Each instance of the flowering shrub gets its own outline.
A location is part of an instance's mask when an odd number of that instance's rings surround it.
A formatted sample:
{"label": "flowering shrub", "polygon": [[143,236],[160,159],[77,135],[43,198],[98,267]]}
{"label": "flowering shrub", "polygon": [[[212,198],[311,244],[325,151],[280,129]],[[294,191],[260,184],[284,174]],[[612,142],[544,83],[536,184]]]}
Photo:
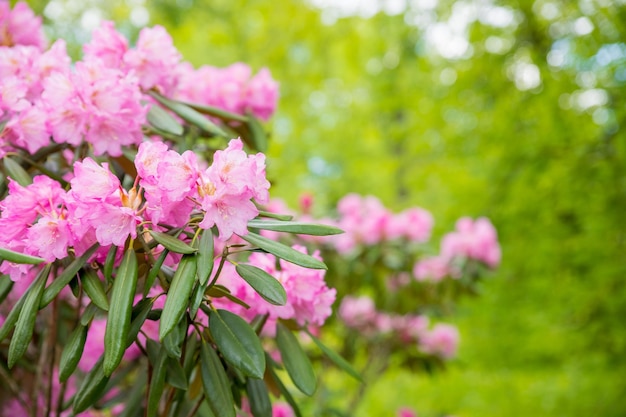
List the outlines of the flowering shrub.
{"label": "flowering shrub", "polygon": [[[255,74],[241,62],[225,69],[206,67],[195,69],[183,61],[167,32],[161,27],[143,29],[133,48],[109,21],[94,32],[81,61],[72,63],[60,39],[47,48],[40,21],[22,1],[13,8],[0,1],[0,149],[4,178],[0,191],[0,349],[0,415],[66,416],[171,415],[241,416],[302,415],[282,379],[288,376],[299,391],[311,396],[317,387],[311,364],[292,331],[305,331],[329,358],[352,373],[351,368],[310,333],[329,318],[336,291],[325,284],[326,266],[319,254],[299,246],[288,246],[260,235],[262,230],[323,236],[341,233],[336,227],[289,221],[289,217],[260,211],[259,206],[270,201],[263,153],[267,142],[259,120],[267,120],[275,110],[279,87],[265,68]],[[272,411],[269,391],[285,400]]]}

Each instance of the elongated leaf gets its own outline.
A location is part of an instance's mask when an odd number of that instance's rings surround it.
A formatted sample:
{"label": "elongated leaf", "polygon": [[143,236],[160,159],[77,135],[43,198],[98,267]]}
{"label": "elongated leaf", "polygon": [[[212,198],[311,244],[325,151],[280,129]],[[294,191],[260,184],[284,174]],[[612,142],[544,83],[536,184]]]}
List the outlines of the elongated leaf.
{"label": "elongated leaf", "polygon": [[163,346],[166,350],[169,356],[177,359],[181,357],[182,351],[182,345],[183,341],[186,336],[188,326],[186,320],[181,320],[174,328],[172,331],[167,334],[163,340]]}
{"label": "elongated leaf", "polygon": [[6,317],[4,322],[0,329],[0,342],[4,340],[8,336],[15,325],[18,319],[22,309],[23,305],[28,294],[32,287],[33,287],[35,283],[34,281],[31,285],[14,306]]}
{"label": "elongated leaf", "polygon": [[183,316],[188,305],[196,275],[197,261],[197,257],[193,255],[185,255],[180,262],[178,268],[174,274],[161,317],[159,332],[159,337],[161,341],[168,335],[179,322]]}
{"label": "elongated leaf", "polygon": [[214,285],[206,291],[206,294],[210,296],[215,298],[224,297],[237,304],[247,309],[251,307],[242,300],[235,296],[231,294],[231,292],[225,287],[217,284]]}
{"label": "elongated leaf", "polygon": [[206,343],[202,341],[200,360],[200,368],[205,396],[210,407],[215,417],[235,417],[236,414],[233,406],[234,402],[230,386],[230,382],[228,378],[221,362],[216,352]]}
{"label": "elongated leaf", "polygon": [[149,110],[147,115],[147,119],[150,124],[158,129],[163,131],[174,135],[179,136],[183,134],[183,128],[173,116],[162,108],[156,105],[152,105]]}
{"label": "elongated leaf", "polygon": [[34,283],[29,289],[15,326],[15,330],[10,342],[8,354],[8,367],[12,368],[15,364],[24,354],[32,338],[36,317],[39,310],[39,306],[45,285],[47,279],[51,268],[51,264],[47,264],[40,272]]}
{"label": "elongated leaf", "polygon": [[152,287],[157,276],[162,267],[163,263],[169,252],[166,248],[160,255],[155,262],[149,272],[145,282],[143,294],[145,298]]}
{"label": "elongated leaf", "polygon": [[152,307],[156,298],[144,298],[137,303],[133,307],[131,315],[131,322],[130,327],[126,341],[126,348],[133,344],[136,339],[143,324],[148,317],[152,312]]}
{"label": "elongated leaf", "polygon": [[32,178],[22,166],[11,158],[7,156],[3,157],[3,161],[7,176],[10,177],[17,182],[21,186],[25,187],[32,184]]}
{"label": "elongated leaf", "polygon": [[73,400],[73,412],[76,414],[83,412],[101,398],[104,393],[109,377],[104,374],[103,367],[103,359],[101,357],[92,370],[87,375],[83,382],[76,393]]}
{"label": "elongated leaf", "polygon": [[247,322],[240,317],[226,310],[211,310],[209,320],[210,332],[215,342],[226,361],[246,375],[256,378],[262,378],[265,370],[265,356],[260,342],[257,335]]}
{"label": "elongated leaf", "polygon": [[103,285],[101,281],[93,270],[88,269],[82,274],[81,278],[83,286],[84,291],[94,304],[95,304],[103,310],[108,311],[109,307],[108,301]]}
{"label": "elongated leaf", "polygon": [[250,405],[251,412],[254,417],[272,417],[272,408],[267,388],[264,381],[262,379],[248,378],[246,384],[246,389]]}
{"label": "elongated leaf", "polygon": [[116,256],[117,256],[118,246],[111,245],[107,254],[107,256],[104,264],[103,273],[107,281],[108,282],[112,282],[112,274],[114,267]]}
{"label": "elongated leaf", "polygon": [[175,237],[168,235],[169,234],[153,231],[151,229],[150,234],[157,242],[170,251],[175,253],[184,254],[190,254],[199,251],[191,246]]}
{"label": "elongated leaf", "polygon": [[291,221],[294,217],[291,215],[282,214],[259,210],[259,217],[265,217],[279,220],[284,221]]}
{"label": "elongated leaf", "polygon": [[243,122],[247,122],[248,118],[245,116],[230,112],[224,110],[216,107],[194,103],[186,102],[182,103],[203,114],[215,116],[224,120],[230,120]]}
{"label": "elongated leaf", "polygon": [[64,288],[65,288],[76,275],[99,246],[98,244],[95,244],[87,250],[83,255],[76,259],[67,266],[61,275],[57,276],[45,290],[41,301],[40,308],[43,308],[49,304],[60,292]]}
{"label": "elongated leaf", "polygon": [[341,369],[360,382],[364,382],[360,374],[342,357],[337,353],[331,349],[326,346],[307,329],[306,328],[306,332],[325,355],[336,365]]}
{"label": "elongated leaf", "polygon": [[206,132],[227,138],[227,134],[220,128],[200,113],[188,106],[182,103],[168,99],[155,92],[147,93],[158,101],[164,106],[179,116],[184,120],[198,127]]}
{"label": "elongated leaf", "polygon": [[80,319],[80,324],[83,326],[88,326],[91,321],[97,312],[102,311],[102,310],[92,302],[87,305]]}
{"label": "elongated leaf", "polygon": [[278,388],[280,392],[287,402],[292,408],[296,417],[303,417],[300,410],[298,404],[293,397],[282,381],[278,376],[274,370],[272,365],[268,367],[270,377],[274,380],[273,381]]}
{"label": "elongated leaf", "polygon": [[184,370],[182,366],[179,361],[171,357],[167,357],[167,374],[166,381],[174,387],[184,391],[188,389],[188,380]]}
{"label": "elongated leaf", "polygon": [[103,366],[104,375],[109,376],[115,370],[121,361],[126,348],[126,342],[130,328],[133,301],[137,285],[138,271],[138,267],[135,252],[132,248],[128,248],[118,269],[117,275],[113,284],[110,306],[105,333],[105,346]]}
{"label": "elongated leaf", "polygon": [[155,416],[157,415],[159,403],[165,386],[166,368],[167,353],[163,347],[161,346],[158,352],[157,358],[153,364],[152,375],[148,397],[147,416]]}
{"label": "elongated leaf", "polygon": [[83,353],[87,335],[87,327],[79,325],[71,334],[64,348],[60,359],[59,370],[59,378],[61,382],[65,382],[73,373]]}
{"label": "elongated leaf", "polygon": [[39,257],[31,256],[0,247],[0,261],[5,260],[18,264],[30,264],[34,265],[39,264],[46,261]]}
{"label": "elongated leaf", "polygon": [[327,269],[326,265],[321,261],[308,255],[298,251],[290,247],[254,233],[251,232],[240,237],[253,245],[254,245],[280,258],[292,263],[311,269]]}
{"label": "elongated leaf", "polygon": [[335,235],[343,233],[343,231],[337,227],[319,224],[302,222],[292,222],[255,219],[248,222],[248,227],[259,229],[308,235],[321,236]]}
{"label": "elongated leaf", "polygon": [[8,275],[3,275],[1,276],[0,277],[0,302],[1,304],[10,292],[13,286],[13,282]]}
{"label": "elongated leaf", "polygon": [[317,381],[310,360],[291,331],[279,322],[277,324],[276,341],[285,367],[292,380],[298,389],[305,394],[310,396],[315,392]]}
{"label": "elongated leaf", "polygon": [[214,265],[214,237],[211,229],[205,229],[200,236],[198,251],[197,272],[199,283],[204,286],[207,282],[212,272]]}
{"label": "elongated leaf", "polygon": [[285,290],[279,281],[263,270],[255,266],[244,264],[237,264],[236,269],[237,273],[264,299],[270,303],[276,305],[286,305],[287,297]]}
{"label": "elongated leaf", "polygon": [[189,306],[189,314],[192,319],[195,319],[196,315],[201,303],[203,302],[206,288],[208,285],[208,281],[204,286],[197,282],[193,289]]}
{"label": "elongated leaf", "polygon": [[266,152],[268,146],[267,135],[265,131],[259,121],[252,115],[248,113],[248,125],[250,133],[252,144],[255,149],[260,152]]}

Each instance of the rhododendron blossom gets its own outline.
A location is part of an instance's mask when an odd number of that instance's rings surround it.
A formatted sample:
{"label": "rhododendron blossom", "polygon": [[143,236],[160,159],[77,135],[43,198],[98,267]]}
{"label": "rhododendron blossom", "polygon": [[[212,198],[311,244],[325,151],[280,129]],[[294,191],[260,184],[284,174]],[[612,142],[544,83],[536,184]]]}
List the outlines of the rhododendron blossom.
{"label": "rhododendron blossom", "polygon": [[458,220],[456,224],[456,231],[448,234],[442,239],[441,248],[441,253],[444,258],[451,259],[455,257],[459,257],[473,259],[483,262],[494,269],[500,263],[501,255],[501,251],[497,237],[497,232],[489,220],[483,217],[475,220],[465,217]]}

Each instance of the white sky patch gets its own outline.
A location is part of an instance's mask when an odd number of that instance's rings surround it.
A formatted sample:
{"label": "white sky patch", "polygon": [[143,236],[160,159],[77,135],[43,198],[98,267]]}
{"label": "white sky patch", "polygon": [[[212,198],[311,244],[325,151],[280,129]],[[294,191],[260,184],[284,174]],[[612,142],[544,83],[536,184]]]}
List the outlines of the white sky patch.
{"label": "white sky patch", "polygon": [[579,18],[574,21],[572,29],[575,34],[580,36],[584,36],[589,34],[594,30],[594,26],[590,19],[585,16]]}
{"label": "white sky patch", "polygon": [[578,90],[573,92],[570,97],[571,106],[580,111],[584,111],[593,107],[598,107],[603,106],[607,104],[609,99],[608,93],[603,89],[589,89],[585,90]]}
{"label": "white sky patch", "polygon": [[535,89],[541,85],[541,76],[539,68],[528,59],[524,58],[519,58],[513,62],[513,64],[509,66],[507,73],[508,77],[514,82],[517,89],[523,91]]}

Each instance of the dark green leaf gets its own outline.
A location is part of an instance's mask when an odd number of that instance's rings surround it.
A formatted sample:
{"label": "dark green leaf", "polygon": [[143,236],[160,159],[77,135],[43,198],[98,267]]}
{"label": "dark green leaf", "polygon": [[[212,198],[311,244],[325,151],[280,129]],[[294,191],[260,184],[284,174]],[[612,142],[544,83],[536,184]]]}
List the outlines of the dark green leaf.
{"label": "dark green leaf", "polygon": [[188,305],[196,275],[197,259],[196,255],[185,255],[181,260],[175,273],[167,295],[160,322],[159,335],[160,340],[163,340],[181,320]]}
{"label": "dark green leaf", "polygon": [[248,118],[245,116],[230,112],[224,110],[216,107],[194,103],[184,102],[184,104],[203,114],[205,114],[217,117],[223,120],[234,121],[247,122]]}
{"label": "dark green leaf", "polygon": [[61,382],[65,382],[71,375],[74,371],[83,353],[87,335],[87,327],[79,325],[71,334],[64,348],[60,359],[59,368],[59,378]]}
{"label": "dark green leaf", "polygon": [[302,415],[297,402],[295,400],[280,378],[278,376],[274,370],[272,365],[268,367],[270,377],[274,380],[273,381],[287,402],[292,408],[294,412],[296,417],[302,417]]}
{"label": "dark green leaf", "polygon": [[288,215],[276,213],[265,211],[259,210],[259,217],[265,217],[279,220],[284,221],[290,221],[294,218],[293,217],[292,215]]}
{"label": "dark green leaf", "polygon": [[93,254],[100,245],[95,244],[87,250],[84,254],[70,263],[59,276],[58,275],[45,290],[41,301],[40,308],[44,308],[46,306],[59,294],[62,289],[66,287]]}
{"label": "dark green leaf", "polygon": [[107,322],[105,334],[105,346],[103,368],[105,375],[109,376],[117,367],[121,361],[126,348],[126,342],[129,334],[134,295],[136,290],[138,274],[138,268],[137,261],[134,249],[128,248],[125,253],[113,284],[110,307]]}
{"label": "dark green leaf", "polygon": [[231,294],[228,288],[218,284],[214,285],[206,291],[206,295],[217,298],[224,297],[237,304],[247,309],[251,307],[242,300]]}
{"label": "dark green leaf", "polygon": [[1,304],[10,292],[13,286],[13,282],[8,275],[3,275],[1,276],[0,277],[0,302]]}
{"label": "dark green leaf", "polygon": [[143,324],[148,317],[151,313],[153,304],[156,298],[150,298],[148,299],[144,298],[134,305],[132,310],[131,317],[131,322],[130,327],[126,341],[126,348],[133,344],[136,339]]}
{"label": "dark green leaf", "polygon": [[97,313],[104,310],[102,310],[92,302],[87,305],[80,319],[80,324],[83,326],[87,326],[91,321],[95,315]]}
{"label": "dark green leaf", "polygon": [[33,284],[29,288],[15,326],[15,330],[11,339],[8,354],[8,367],[12,368],[15,364],[24,354],[32,338],[36,317],[39,310],[40,302],[51,267],[49,263],[41,270]]}
{"label": "dark green leaf", "polygon": [[169,252],[166,248],[160,255],[155,262],[149,272],[145,282],[143,295],[146,297],[152,287],[157,276],[162,267],[163,263]]}
{"label": "dark green leaf", "polygon": [[170,357],[175,358],[180,358],[182,353],[182,345],[183,341],[187,334],[188,325],[185,319],[182,319],[174,328],[171,332],[167,334],[163,340],[163,345],[167,352]]}
{"label": "dark green leaf", "polygon": [[147,115],[147,119],[150,124],[158,129],[170,134],[178,136],[182,135],[184,131],[183,128],[177,120],[169,113],[162,108],[156,105],[151,105]]}
{"label": "dark green leaf", "polygon": [[248,227],[259,229],[308,235],[321,236],[325,236],[339,234],[343,233],[343,231],[337,227],[311,223],[299,222],[292,222],[255,219],[248,222]]}
{"label": "dark green leaf", "polygon": [[32,184],[32,178],[22,166],[11,158],[6,155],[3,159],[5,170],[8,177],[10,177],[17,182],[21,186],[25,187]]}
{"label": "dark green leaf", "polygon": [[210,332],[215,342],[226,361],[244,373],[245,375],[257,378],[262,378],[265,370],[265,356],[260,342],[257,335],[247,322],[240,317],[226,310],[211,310],[209,320]]}
{"label": "dark green leaf", "polygon": [[107,281],[108,282],[112,282],[112,272],[114,268],[115,261],[117,253],[118,247],[113,244],[109,249],[106,259],[104,264],[103,273]]}
{"label": "dark green leaf", "polygon": [[321,261],[308,255],[298,251],[290,247],[254,233],[250,232],[249,234],[240,237],[253,245],[254,245],[280,258],[292,263],[311,269],[327,269],[326,265]]}
{"label": "dark green leaf", "polygon": [[155,416],[157,415],[159,403],[165,386],[166,366],[167,354],[162,345],[158,352],[157,358],[153,364],[152,375],[148,397],[147,416]]}
{"label": "dark green leaf", "polygon": [[252,114],[248,114],[248,125],[250,133],[252,144],[255,149],[260,152],[266,152],[268,145],[267,135],[263,127],[258,120]]}
{"label": "dark green leaf", "polygon": [[76,414],[83,412],[101,398],[104,393],[109,377],[104,374],[103,367],[103,361],[102,357],[100,359],[86,377],[76,393],[73,400],[73,412]]}
{"label": "dark green leaf", "polygon": [[200,113],[188,106],[182,103],[168,99],[155,92],[149,92],[148,94],[154,98],[167,108],[179,116],[184,120],[198,127],[208,133],[224,137],[228,135],[220,128]]}
{"label": "dark green leaf", "polygon": [[233,406],[234,402],[230,387],[230,383],[222,364],[216,352],[206,343],[202,341],[200,360],[201,358],[200,368],[205,396],[211,409],[216,417],[235,417],[236,414]]}
{"label": "dark green leaf", "polygon": [[290,377],[298,389],[305,394],[311,396],[315,391],[317,383],[313,368],[309,359],[292,332],[279,322],[277,323],[276,340],[281,356],[284,365]]}
{"label": "dark green leaf", "polygon": [[334,364],[354,378],[363,383],[363,380],[359,373],[342,357],[337,353],[323,344],[320,340],[313,335],[306,328],[306,331],[309,336],[322,351]]}
{"label": "dark green leaf", "polygon": [[168,356],[167,363],[167,382],[174,387],[183,390],[187,390],[189,385],[186,374],[179,361]]}
{"label": "dark green leaf", "polygon": [[279,281],[263,270],[255,266],[244,264],[237,264],[236,269],[237,273],[265,300],[274,305],[286,305],[287,297],[285,290]]}
{"label": "dark green leaf", "polygon": [[262,379],[252,378],[247,378],[246,389],[250,405],[251,412],[254,417],[272,417],[272,408],[267,388],[264,381]]}
{"label": "dark green leaf", "polygon": [[201,285],[206,285],[214,267],[214,237],[211,229],[207,229],[202,232],[199,240],[198,257],[198,264],[197,271],[198,279]]}
{"label": "dark green leaf", "polygon": [[108,301],[103,285],[101,281],[93,270],[88,269],[82,274],[81,278],[83,286],[84,291],[94,304],[95,304],[103,310],[108,311],[109,305]]}
{"label": "dark green leaf", "polygon": [[170,251],[175,253],[184,254],[191,254],[197,252],[197,250],[186,243],[173,236],[163,233],[150,230],[150,234],[155,240],[157,242]]}
{"label": "dark green leaf", "polygon": [[34,265],[39,264],[46,261],[39,257],[32,256],[13,251],[0,247],[0,263],[4,260],[18,264],[30,264]]}

